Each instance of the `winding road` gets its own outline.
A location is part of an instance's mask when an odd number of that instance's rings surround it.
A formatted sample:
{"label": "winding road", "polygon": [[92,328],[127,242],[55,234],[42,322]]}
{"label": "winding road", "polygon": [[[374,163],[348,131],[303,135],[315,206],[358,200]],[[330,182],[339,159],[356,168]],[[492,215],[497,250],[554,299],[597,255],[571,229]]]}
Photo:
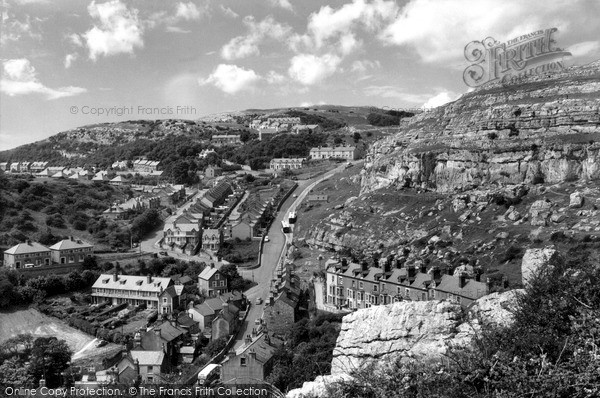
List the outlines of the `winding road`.
{"label": "winding road", "polygon": [[[245,293],[251,303],[250,309],[245,322],[237,336],[237,338],[234,348],[236,349],[244,344],[244,338],[247,334],[251,334],[253,328],[256,320],[262,317],[264,303],[268,296],[272,279],[274,278],[275,272],[277,265],[285,254],[284,250],[287,242],[292,240],[292,233],[284,234],[281,227],[281,221],[288,217],[290,211],[294,211],[316,185],[337,173],[345,169],[345,163],[338,167],[320,176],[308,180],[298,181],[298,186],[294,192],[296,197],[291,196],[286,199],[271,226],[268,232],[270,242],[265,242],[261,259],[261,266],[253,270],[240,270],[240,274],[247,279],[252,280],[258,284]],[[255,305],[256,298],[261,298],[263,302],[261,305]]]}

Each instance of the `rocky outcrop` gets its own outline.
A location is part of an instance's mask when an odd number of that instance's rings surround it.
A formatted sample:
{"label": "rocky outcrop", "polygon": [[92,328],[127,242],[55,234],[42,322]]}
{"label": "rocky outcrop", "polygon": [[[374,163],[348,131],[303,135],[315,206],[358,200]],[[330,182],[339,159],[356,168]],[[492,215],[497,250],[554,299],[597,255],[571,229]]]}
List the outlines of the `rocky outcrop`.
{"label": "rocky outcrop", "polygon": [[402,302],[384,306],[377,306],[357,311],[344,317],[341,331],[337,341],[332,362],[331,375],[319,376],[314,381],[304,382],[303,387],[288,392],[287,398],[326,396],[331,384],[349,379],[351,371],[371,362],[395,359],[401,357],[407,361],[417,360],[422,361],[437,360],[452,347],[469,345],[483,323],[504,326],[512,321],[512,309],[523,290],[513,290],[503,293],[494,293],[477,300],[465,315],[459,304],[446,301]]}
{"label": "rocky outcrop", "polygon": [[545,248],[535,248],[527,249],[522,259],[521,270],[523,285],[527,284],[528,280],[543,266],[547,264],[551,266],[559,260],[559,255],[556,249],[552,247],[547,247]]}
{"label": "rocky outcrop", "polygon": [[453,346],[464,346],[470,343],[477,329],[484,323],[491,323],[499,325],[507,325],[511,320],[510,308],[515,302],[517,291],[511,291],[503,294],[495,293],[484,297],[475,302],[466,315],[459,304],[448,301],[403,302],[385,306],[377,306],[357,311],[343,318],[342,328],[333,355],[331,375],[347,374],[369,362],[401,357],[422,361],[437,360]]}
{"label": "rocky outcrop", "polygon": [[443,193],[489,183],[533,183],[542,182],[555,183],[580,179],[588,180],[600,178],[600,145],[596,142],[600,136],[600,61],[583,67],[573,68],[566,72],[544,80],[537,78],[514,85],[502,87],[483,87],[449,104],[414,117],[403,126],[400,132],[374,144],[366,159],[362,182],[362,193],[390,186],[399,187],[409,185],[431,188]]}

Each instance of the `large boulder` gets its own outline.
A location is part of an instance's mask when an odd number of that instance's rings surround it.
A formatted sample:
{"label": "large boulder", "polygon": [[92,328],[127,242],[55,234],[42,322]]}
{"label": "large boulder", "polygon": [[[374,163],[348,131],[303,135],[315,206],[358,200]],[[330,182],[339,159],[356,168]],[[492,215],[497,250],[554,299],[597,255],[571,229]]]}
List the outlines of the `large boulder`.
{"label": "large boulder", "polygon": [[573,192],[570,196],[570,200],[569,207],[574,208],[581,208],[583,205],[584,201],[584,197],[582,193],[577,191]]}
{"label": "large boulder", "polygon": [[503,293],[496,293],[485,296],[474,303],[466,314],[459,304],[445,300],[402,302],[384,306],[377,306],[357,311],[344,317],[340,333],[333,354],[331,374],[336,375],[348,374],[353,370],[373,361],[383,361],[400,357],[409,360],[429,361],[441,358],[451,347],[469,345],[476,333],[480,323],[489,323],[506,326],[513,320],[510,309],[516,302],[517,290]]}
{"label": "large boulder", "polygon": [[533,248],[527,249],[522,259],[521,270],[523,284],[526,285],[531,277],[545,264],[554,265],[559,258],[559,255],[556,249],[552,247],[548,247],[544,248]]}

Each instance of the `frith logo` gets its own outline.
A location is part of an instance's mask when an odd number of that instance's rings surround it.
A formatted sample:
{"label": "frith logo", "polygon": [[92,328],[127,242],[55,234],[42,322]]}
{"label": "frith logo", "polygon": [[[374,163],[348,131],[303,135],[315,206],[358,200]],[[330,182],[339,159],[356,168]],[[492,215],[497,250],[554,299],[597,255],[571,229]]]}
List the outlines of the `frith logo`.
{"label": "frith logo", "polygon": [[517,37],[501,44],[490,36],[482,41],[474,41],[466,45],[464,50],[465,58],[472,63],[463,73],[463,80],[469,87],[476,87],[489,82],[499,81],[503,83],[513,82],[523,77],[557,72],[564,69],[563,57],[572,55],[571,53],[557,47],[553,35],[558,29],[552,28],[541,30]]}

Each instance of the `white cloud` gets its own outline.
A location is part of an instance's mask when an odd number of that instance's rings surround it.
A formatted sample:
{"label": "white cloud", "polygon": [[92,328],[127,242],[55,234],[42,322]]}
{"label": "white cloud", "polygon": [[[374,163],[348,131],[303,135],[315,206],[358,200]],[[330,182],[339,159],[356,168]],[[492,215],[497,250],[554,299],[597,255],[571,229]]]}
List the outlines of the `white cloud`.
{"label": "white cloud", "polygon": [[372,32],[376,30],[382,25],[387,22],[391,22],[398,11],[398,7],[394,1],[379,0],[375,0],[371,2],[367,0],[355,0],[344,5],[338,9],[334,9],[329,6],[322,7],[318,12],[311,14],[307,28],[307,35],[317,48],[321,48],[330,41],[336,42],[339,37],[344,37],[353,32],[360,29]]}
{"label": "white cloud", "polygon": [[40,30],[38,25],[34,27],[34,23],[32,23],[32,19],[27,15],[23,21],[16,19],[15,16],[3,10],[1,18],[2,32],[0,35],[0,44],[4,45],[10,42],[16,42],[21,40],[26,37],[36,40],[41,40],[42,36],[39,32]]}
{"label": "white cloud", "polygon": [[289,26],[278,23],[270,16],[267,17],[260,22],[256,22],[252,16],[246,16],[243,21],[250,32],[244,36],[239,36],[232,39],[221,49],[221,55],[224,59],[231,60],[243,58],[254,55],[260,54],[259,45],[266,39],[282,40],[288,35],[291,30]]}
{"label": "white cloud", "polygon": [[594,17],[587,17],[597,5],[597,0],[548,1],[541,7],[539,3],[519,0],[506,0],[501,2],[494,0],[412,0],[405,5],[394,21],[380,33],[379,37],[385,44],[410,47],[415,50],[422,61],[430,63],[440,63],[464,59],[464,47],[471,41],[484,39],[491,36],[502,42],[520,35],[547,28],[556,27],[562,32],[575,31],[568,21],[579,21],[583,25],[595,25]]}
{"label": "white cloud", "polygon": [[265,79],[270,84],[279,84],[285,81],[286,77],[274,71],[269,71]]}
{"label": "white cloud", "polygon": [[587,41],[585,42],[581,42],[570,46],[566,49],[575,57],[585,56],[589,54],[596,53],[600,52],[600,41]]}
{"label": "white cloud", "polygon": [[357,60],[353,62],[351,67],[351,71],[356,72],[364,72],[370,69],[373,69],[380,68],[381,64],[378,60],[372,61],[374,60]]}
{"label": "white cloud", "polygon": [[195,4],[191,2],[185,3],[179,2],[177,6],[175,17],[180,19],[187,20],[196,20],[200,19],[201,12]]}
{"label": "white cloud", "polygon": [[199,79],[199,84],[202,85],[211,84],[228,94],[235,94],[243,90],[252,88],[255,83],[260,80],[260,76],[250,69],[246,69],[230,64],[219,64],[212,74],[205,79]]}
{"label": "white cloud", "polygon": [[73,62],[78,58],[78,54],[77,53],[71,53],[73,54],[68,54],[65,56],[64,65],[66,69],[70,68]]}
{"label": "white cloud", "polygon": [[12,59],[4,62],[2,77],[0,81],[0,91],[10,96],[14,96],[32,94],[41,94],[50,100],[77,95],[88,91],[84,88],[70,86],[54,89],[47,87],[40,82],[37,77],[37,73],[28,59]]}
{"label": "white cloud", "polygon": [[289,0],[269,0],[272,6],[278,7],[291,11],[293,11],[293,7]]}
{"label": "white cloud", "polygon": [[421,107],[423,109],[429,109],[438,107],[455,100],[461,96],[451,92],[447,92],[443,91],[445,92],[441,92],[427,100]]}
{"label": "white cloud", "polygon": [[176,26],[167,26],[165,29],[167,32],[174,33],[186,34],[191,33],[191,30],[187,30]]}
{"label": "white cloud", "polygon": [[138,17],[138,9],[129,9],[119,0],[113,0],[106,3],[98,4],[93,1],[88,7],[88,11],[91,17],[95,19],[97,24],[83,35],[86,41],[89,52],[89,58],[95,60],[100,56],[109,56],[124,53],[132,54],[135,48],[140,48],[144,46],[143,37],[143,28]]}
{"label": "white cloud", "polygon": [[231,18],[235,19],[239,17],[239,15],[234,11],[230,8],[222,5],[220,5],[220,8],[224,15]]}
{"label": "white cloud", "polygon": [[341,59],[339,56],[331,54],[326,54],[321,56],[317,56],[312,54],[300,54],[295,56],[291,60],[291,64],[288,70],[288,73],[291,78],[305,85],[312,85],[321,82],[327,77],[333,75],[338,69]]}
{"label": "white cloud", "polygon": [[[394,1],[384,0],[353,0],[352,2],[345,4],[338,8],[324,6],[309,16],[306,33],[291,35],[288,40],[289,47],[298,54],[292,58],[288,74],[294,79],[305,85],[312,85],[341,70],[339,66],[345,59],[362,47],[363,41],[360,37],[367,37],[379,31],[381,27],[393,21],[399,9]],[[357,64],[352,68],[362,68],[366,70],[366,65]]]}

